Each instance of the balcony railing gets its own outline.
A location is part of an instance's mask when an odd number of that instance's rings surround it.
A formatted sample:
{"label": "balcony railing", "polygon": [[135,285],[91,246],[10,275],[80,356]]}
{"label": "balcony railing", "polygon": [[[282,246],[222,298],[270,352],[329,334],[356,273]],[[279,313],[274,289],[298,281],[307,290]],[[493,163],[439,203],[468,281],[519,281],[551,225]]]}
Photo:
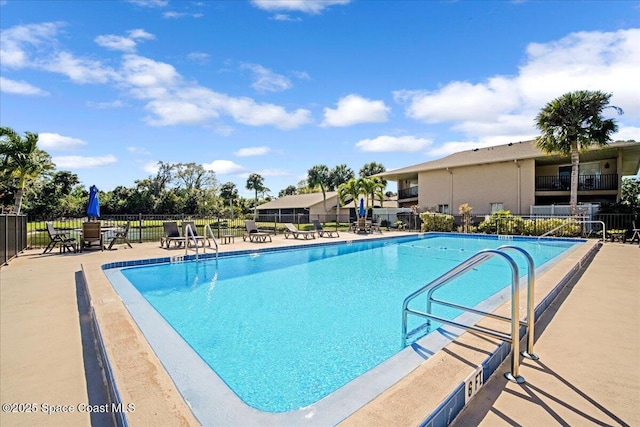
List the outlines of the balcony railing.
{"label": "balcony railing", "polygon": [[[618,174],[603,174],[599,175],[579,175],[578,189],[579,191],[602,190],[617,190],[618,186]],[[535,191],[569,191],[571,183],[571,176],[535,176]]]}
{"label": "balcony railing", "polygon": [[401,189],[398,192],[398,199],[406,199],[411,198],[418,197],[418,186],[415,186],[407,188]]}

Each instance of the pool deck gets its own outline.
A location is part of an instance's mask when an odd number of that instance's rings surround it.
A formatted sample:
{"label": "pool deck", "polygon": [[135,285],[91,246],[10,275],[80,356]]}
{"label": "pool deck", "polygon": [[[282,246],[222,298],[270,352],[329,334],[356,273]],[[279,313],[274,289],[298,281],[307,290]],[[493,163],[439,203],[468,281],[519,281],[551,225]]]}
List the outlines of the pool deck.
{"label": "pool deck", "polygon": [[[92,366],[83,347],[85,316],[80,308],[83,293],[80,272],[84,272],[122,400],[136,407],[126,415],[130,425],[192,426],[198,423],[99,267],[108,262],[153,258],[185,254],[181,249],[161,249],[157,243],[133,244],[133,250],[119,244],[116,251],[94,251],[75,254],[41,254],[41,249],[27,251],[0,269],[0,400],[2,404],[23,403],[28,405],[13,408],[24,412],[0,412],[0,426],[108,425],[109,420],[84,411],[86,404],[99,405],[100,399],[92,389],[97,368]],[[636,361],[640,350],[640,249],[636,244],[606,243],[576,282],[569,285],[537,323],[535,352],[541,356],[539,361],[522,361],[520,373],[528,382],[517,386],[504,380],[501,373],[509,368],[502,365],[455,421],[459,425],[598,425],[640,425],[640,364]],[[460,367],[468,369],[495,347],[494,340],[467,333],[428,359],[422,366],[344,421],[342,425],[418,425],[438,403],[436,391],[453,391],[452,385],[467,377]],[[371,238],[342,232],[340,239],[297,240],[275,235],[272,243],[263,244],[244,242],[239,238],[232,244],[219,246],[222,251]],[[44,404],[63,405],[53,410],[72,409],[71,413],[43,414]],[[451,373],[451,380],[439,381],[431,372]],[[242,420],[223,420],[225,425],[243,425]],[[550,272],[541,278],[541,289],[554,273]],[[384,233],[393,237],[399,233]]]}

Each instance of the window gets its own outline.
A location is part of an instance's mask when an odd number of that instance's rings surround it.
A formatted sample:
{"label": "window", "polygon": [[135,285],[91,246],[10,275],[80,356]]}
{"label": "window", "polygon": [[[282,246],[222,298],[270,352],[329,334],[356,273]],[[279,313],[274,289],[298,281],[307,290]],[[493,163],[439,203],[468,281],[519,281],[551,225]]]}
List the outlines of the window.
{"label": "window", "polygon": [[504,203],[502,202],[493,202],[495,203],[490,203],[491,213],[495,213],[493,212],[504,210]]}
{"label": "window", "polygon": [[438,212],[440,213],[449,214],[449,205],[447,204],[439,204],[438,207]]}

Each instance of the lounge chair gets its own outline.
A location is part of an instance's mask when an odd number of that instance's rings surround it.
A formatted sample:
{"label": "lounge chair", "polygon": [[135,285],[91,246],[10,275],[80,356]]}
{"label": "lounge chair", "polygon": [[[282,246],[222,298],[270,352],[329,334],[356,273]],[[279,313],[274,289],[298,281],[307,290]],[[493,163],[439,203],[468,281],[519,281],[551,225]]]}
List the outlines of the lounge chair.
{"label": "lounge chair", "polygon": [[67,251],[67,250],[71,251],[76,252],[77,248],[77,243],[75,238],[71,238],[67,237],[66,233],[58,231],[55,229],[52,222],[47,222],[47,231],[50,237],[50,241],[46,248],[44,249],[43,254],[50,252],[57,246],[58,246],[61,253]]}
{"label": "lounge chair", "polygon": [[372,233],[375,232],[382,234],[381,225],[382,222],[380,218],[377,219],[377,220],[371,223],[371,227],[370,229]]}
{"label": "lounge chair", "polygon": [[128,233],[130,226],[129,220],[124,227],[120,229],[116,229],[112,237],[107,250],[111,250],[114,244],[119,240],[127,244],[131,249],[132,247],[128,239]]}
{"label": "lounge chair", "polygon": [[252,220],[245,220],[245,226],[246,230],[243,236],[243,241],[246,241],[248,237],[250,242],[267,242],[267,237],[271,243],[272,239],[269,233],[258,230],[256,223]]}
{"label": "lounge chair", "polygon": [[104,249],[103,234],[101,228],[101,224],[98,222],[84,222],[82,225],[82,234],[80,242],[80,253],[86,248],[91,247],[94,243],[98,244],[101,251],[105,250]]}
{"label": "lounge chair", "polygon": [[[195,244],[198,245],[201,243],[203,248],[205,247],[205,243],[211,246],[209,239],[205,236],[201,235],[198,235],[197,231],[197,227],[195,226],[195,222],[191,221],[183,221],[182,224],[183,236],[187,239],[188,245],[191,245],[195,239]],[[187,227],[188,226],[191,228],[192,234],[188,234]]]}
{"label": "lounge chair", "polygon": [[302,231],[298,229],[291,223],[284,223],[286,229],[284,235],[287,240],[291,234],[296,240],[301,236],[303,236],[305,240],[310,238],[315,239],[315,231]]}
{"label": "lounge chair", "polygon": [[339,237],[339,234],[337,230],[325,230],[321,224],[319,220],[315,219],[317,220],[312,220],[313,225],[316,232],[318,233],[319,237]]}
{"label": "lounge chair", "polygon": [[167,250],[170,246],[171,242],[174,242],[175,247],[182,246],[184,239],[180,234],[177,223],[176,221],[169,221],[163,223],[164,231],[164,235],[160,241],[161,247],[166,246]]}

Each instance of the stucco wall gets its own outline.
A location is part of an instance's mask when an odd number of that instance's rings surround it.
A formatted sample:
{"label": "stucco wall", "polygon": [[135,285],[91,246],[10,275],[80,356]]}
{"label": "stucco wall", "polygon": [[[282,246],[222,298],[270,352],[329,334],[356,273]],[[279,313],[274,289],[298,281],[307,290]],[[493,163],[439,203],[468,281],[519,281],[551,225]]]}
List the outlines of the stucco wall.
{"label": "stucco wall", "polygon": [[534,204],[534,196],[535,164],[533,159],[524,161],[496,163],[455,168],[449,170],[427,171],[419,174],[419,207],[424,208],[435,208],[441,204],[449,204],[451,213],[457,214],[459,204],[467,203],[478,213],[490,213],[490,203],[503,203],[505,208],[515,214],[524,214],[529,213],[529,207]]}

